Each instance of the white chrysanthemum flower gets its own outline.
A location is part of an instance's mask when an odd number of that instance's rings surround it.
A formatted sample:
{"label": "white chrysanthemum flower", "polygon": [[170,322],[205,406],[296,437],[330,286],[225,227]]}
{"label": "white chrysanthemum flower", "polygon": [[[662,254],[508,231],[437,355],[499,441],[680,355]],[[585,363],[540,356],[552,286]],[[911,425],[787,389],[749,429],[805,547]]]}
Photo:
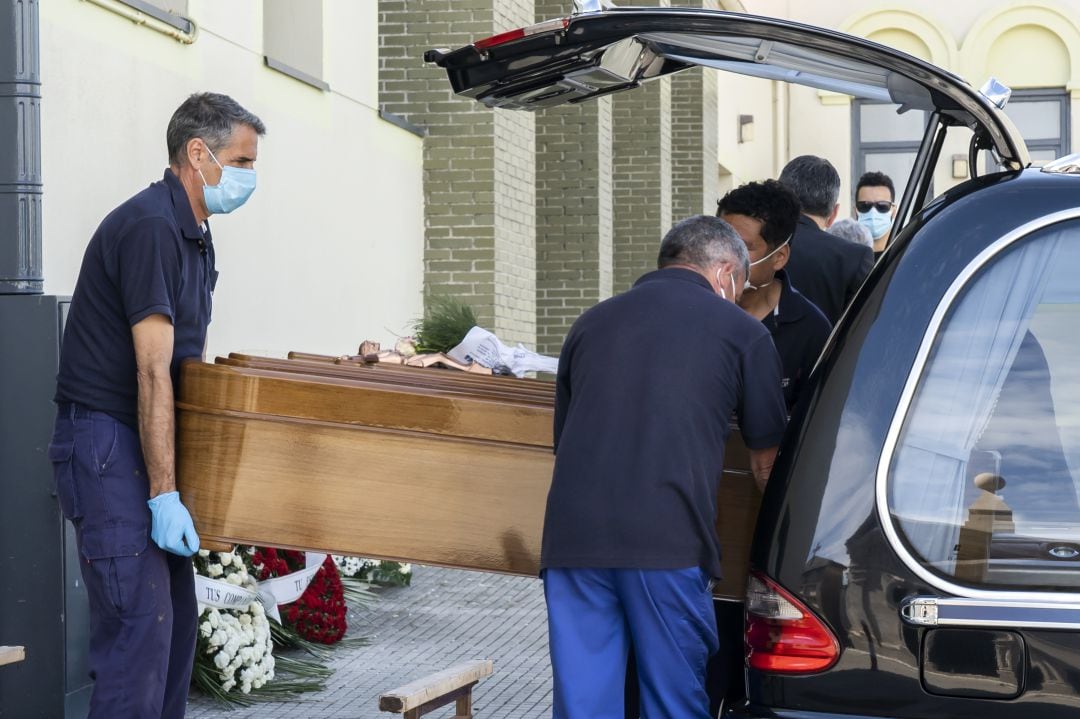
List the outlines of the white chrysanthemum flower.
{"label": "white chrysanthemum flower", "polygon": [[335,560],[341,573],[347,577],[355,577],[364,567],[364,562],[360,558],[354,557],[336,557]]}
{"label": "white chrysanthemum flower", "polygon": [[232,679],[227,679],[229,680],[224,681],[221,686],[223,691],[227,692],[236,686],[236,682]]}
{"label": "white chrysanthemum flower", "polygon": [[245,612],[245,613],[240,615],[238,619],[241,626],[246,626],[252,624],[252,619],[251,615]]}
{"label": "white chrysanthemum flower", "polygon": [[225,581],[230,584],[237,586],[241,586],[243,583],[243,579],[238,573],[234,573],[225,577]]}
{"label": "white chrysanthemum flower", "polygon": [[202,558],[207,558],[210,554],[210,550],[200,549],[198,552],[198,556]]}
{"label": "white chrysanthemum flower", "polygon": [[410,563],[405,563],[400,566],[400,574],[407,575],[412,573],[412,567]]}
{"label": "white chrysanthemum flower", "polygon": [[228,640],[228,633],[224,627],[215,630],[208,640],[208,644],[213,647],[223,646]]}
{"label": "white chrysanthemum flower", "polygon": [[208,620],[211,626],[216,629],[220,625],[221,617],[220,612],[216,609],[211,609],[208,613]]}
{"label": "white chrysanthemum flower", "polygon": [[218,652],[214,657],[214,665],[220,669],[224,669],[228,665],[229,661],[229,657],[223,652]]}
{"label": "white chrysanthemum flower", "polygon": [[225,567],[230,566],[235,558],[231,552],[229,553],[219,553],[219,559],[222,566]]}
{"label": "white chrysanthemum flower", "polygon": [[265,611],[261,604],[262,603],[253,603],[250,608],[251,613],[256,617],[261,617],[265,615]]}
{"label": "white chrysanthemum flower", "polygon": [[222,564],[214,563],[207,566],[207,573],[209,577],[213,578],[221,576],[223,573],[223,569]]}
{"label": "white chrysanthemum flower", "polygon": [[200,632],[202,636],[207,638],[211,636],[213,632],[213,627],[209,621],[203,621],[200,626]]}

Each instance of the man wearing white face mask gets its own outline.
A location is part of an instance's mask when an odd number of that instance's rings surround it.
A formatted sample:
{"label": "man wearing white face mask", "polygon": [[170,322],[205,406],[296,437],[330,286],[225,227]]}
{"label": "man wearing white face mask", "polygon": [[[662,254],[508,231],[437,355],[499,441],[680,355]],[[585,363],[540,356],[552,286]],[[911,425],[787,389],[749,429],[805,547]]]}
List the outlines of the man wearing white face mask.
{"label": "man wearing white face mask", "polygon": [[554,671],[554,719],[622,717],[628,651],[633,643],[640,682],[642,716],[707,719],[710,715],[705,685],[706,660],[719,647],[709,581],[720,575],[720,545],[715,529],[716,501],[732,414],[737,414],[755,478],[764,487],[786,422],[780,383],[780,362],[766,328],[735,306],[746,280],[748,261],[745,245],[729,224],[715,217],[696,216],[678,223],[661,242],[657,270],[641,277],[632,288],[585,311],[570,329],[559,357],[554,421],[555,465],[544,523],[541,564],[549,616],[549,644]]}
{"label": "man wearing white face mask", "polygon": [[868,229],[873,240],[873,249],[875,261],[883,253],[891,237],[891,231],[897,210],[894,185],[890,177],[881,172],[871,171],[863,174],[857,183],[855,208],[857,221]]}
{"label": "man wearing white face mask", "polygon": [[225,95],[206,93],[191,96],[173,113],[166,134],[169,163],[162,178],[115,209],[100,224],[87,247],[71,303],[63,340],[55,399],[59,409],[48,456],[52,459],[60,508],[75,530],[90,610],[90,672],[95,681],[89,712],[90,718],[177,719],[184,716],[195,648],[197,611],[191,555],[199,549],[199,537],[175,486],[175,404],[180,362],[203,353],[217,273],[208,216],[238,209],[254,191],[258,137],[266,132],[261,120]]}
{"label": "man wearing white face mask", "polygon": [[784,269],[788,261],[792,239],[800,216],[800,203],[793,193],[777,181],[769,180],[761,183],[749,183],[731,191],[718,202],[717,215],[733,226],[745,242],[751,261],[750,275],[738,304],[769,329],[783,365],[782,385],[788,410],[794,406],[809,374],[831,331],[831,326],[824,314],[792,285]]}

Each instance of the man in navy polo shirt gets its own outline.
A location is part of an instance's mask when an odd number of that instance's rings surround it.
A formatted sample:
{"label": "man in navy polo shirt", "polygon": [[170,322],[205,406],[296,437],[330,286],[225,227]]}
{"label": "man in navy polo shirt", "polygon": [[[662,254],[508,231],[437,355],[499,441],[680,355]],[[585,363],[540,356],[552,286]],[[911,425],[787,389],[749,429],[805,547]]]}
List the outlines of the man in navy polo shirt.
{"label": "man in navy polo shirt", "polygon": [[764,324],[771,334],[782,363],[782,384],[786,403],[789,411],[797,401],[808,376],[830,333],[831,326],[825,315],[792,285],[784,270],[788,260],[800,214],[800,205],[796,196],[779,182],[769,180],[745,184],[727,193],[718,203],[717,215],[732,225],[745,242],[751,261],[750,276],[738,305]]}
{"label": "man in navy polo shirt", "polygon": [[75,529],[90,606],[90,672],[95,681],[90,710],[91,718],[183,718],[195,647],[197,612],[191,556],[199,547],[199,538],[175,487],[175,397],[180,361],[203,354],[216,274],[208,216],[239,208],[254,189],[258,138],[266,131],[261,121],[226,95],[208,93],[192,95],[173,114],[166,132],[169,165],[162,178],[112,211],[101,223],[87,247],[71,303],[62,346],[56,396],[58,414],[50,449],[62,511]]}
{"label": "man in navy polo shirt", "polygon": [[737,414],[756,480],[764,487],[787,419],[780,384],[780,363],[767,329],[734,304],[742,291],[749,262],[744,243],[729,224],[715,217],[697,216],[676,224],[661,243],[657,271],[645,275],[628,291],[590,308],[574,323],[563,344],[557,376],[554,433],[556,459],[545,519],[541,561],[549,619],[549,641],[554,677],[554,718],[559,719],[623,719],[627,653],[632,643],[636,656],[643,717],[708,718],[705,682],[706,661],[718,646],[710,580],[721,575],[719,542],[715,531],[716,499],[732,414]]}

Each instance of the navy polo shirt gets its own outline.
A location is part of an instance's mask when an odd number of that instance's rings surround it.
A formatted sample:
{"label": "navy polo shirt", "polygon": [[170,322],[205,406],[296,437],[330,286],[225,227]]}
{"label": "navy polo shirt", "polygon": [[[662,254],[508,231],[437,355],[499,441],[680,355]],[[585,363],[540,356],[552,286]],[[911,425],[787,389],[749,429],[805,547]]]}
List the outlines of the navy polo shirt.
{"label": "navy polo shirt", "polygon": [[782,270],[776,273],[776,279],[783,284],[779,301],[774,311],[761,320],[770,333],[780,357],[783,370],[782,383],[785,401],[789,409],[794,406],[799,397],[807,379],[831,332],[831,325],[821,310],[793,287],[786,273]]}
{"label": "navy polo shirt", "polygon": [[742,435],[750,449],[778,446],[785,426],[786,414],[780,386],[781,365],[766,327],[737,306],[718,297],[704,277],[689,269],[667,268],[644,275],[630,291],[602,302],[583,313],[568,332],[558,362],[554,431],[556,460],[544,524],[541,568],[615,568],[672,569],[699,566],[713,576],[721,576],[719,543],[715,530],[717,492],[733,413],[738,415]]}
{"label": "navy polo shirt", "polygon": [[176,174],[166,168],[164,177],[113,210],[97,228],[86,250],[70,306],[63,338],[55,401],[72,402],[106,413],[137,430],[138,390],[132,326],[152,314],[169,316],[174,328],[174,344],[171,368],[173,385],[176,392],[180,360],[202,355],[217,275],[214,265],[214,250],[209,228],[201,229],[195,219],[188,197]]}

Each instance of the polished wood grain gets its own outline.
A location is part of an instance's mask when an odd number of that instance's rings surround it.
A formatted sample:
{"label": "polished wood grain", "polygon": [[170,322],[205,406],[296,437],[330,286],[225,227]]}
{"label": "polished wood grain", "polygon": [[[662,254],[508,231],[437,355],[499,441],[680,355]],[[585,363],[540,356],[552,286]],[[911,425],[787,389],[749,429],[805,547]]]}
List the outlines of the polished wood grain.
{"label": "polished wood grain", "polygon": [[479,396],[449,393],[419,385],[406,388],[345,379],[334,375],[302,374],[201,364],[184,366],[183,390],[178,406],[182,413],[236,413],[256,418],[265,416],[298,420],[317,420],[360,427],[407,431],[536,446],[550,451],[552,444],[552,405],[514,404]]}
{"label": "polished wood grain", "polygon": [[533,386],[523,389],[493,384],[491,377],[485,378],[459,371],[397,366],[392,369],[376,370],[370,365],[322,363],[305,360],[285,360],[232,354],[227,358],[217,358],[216,363],[229,366],[259,368],[303,374],[314,374],[368,382],[375,382],[406,387],[422,386],[432,389],[441,389],[455,393],[486,397],[509,402],[538,404],[544,406],[552,406],[554,399],[554,384],[531,379]]}
{"label": "polished wood grain", "polygon": [[[553,397],[547,382],[547,400],[535,396],[507,399],[505,389],[472,388],[444,374],[487,383],[496,380],[431,369],[348,367],[325,361],[236,357],[224,364],[185,363],[178,407],[178,485],[204,542],[256,544],[528,575],[537,574],[543,518],[553,465],[552,444]],[[728,441],[718,499],[717,529],[721,540],[725,578],[715,590],[719,596],[742,598],[750,543],[760,495],[750,475],[747,451],[736,430]]]}

